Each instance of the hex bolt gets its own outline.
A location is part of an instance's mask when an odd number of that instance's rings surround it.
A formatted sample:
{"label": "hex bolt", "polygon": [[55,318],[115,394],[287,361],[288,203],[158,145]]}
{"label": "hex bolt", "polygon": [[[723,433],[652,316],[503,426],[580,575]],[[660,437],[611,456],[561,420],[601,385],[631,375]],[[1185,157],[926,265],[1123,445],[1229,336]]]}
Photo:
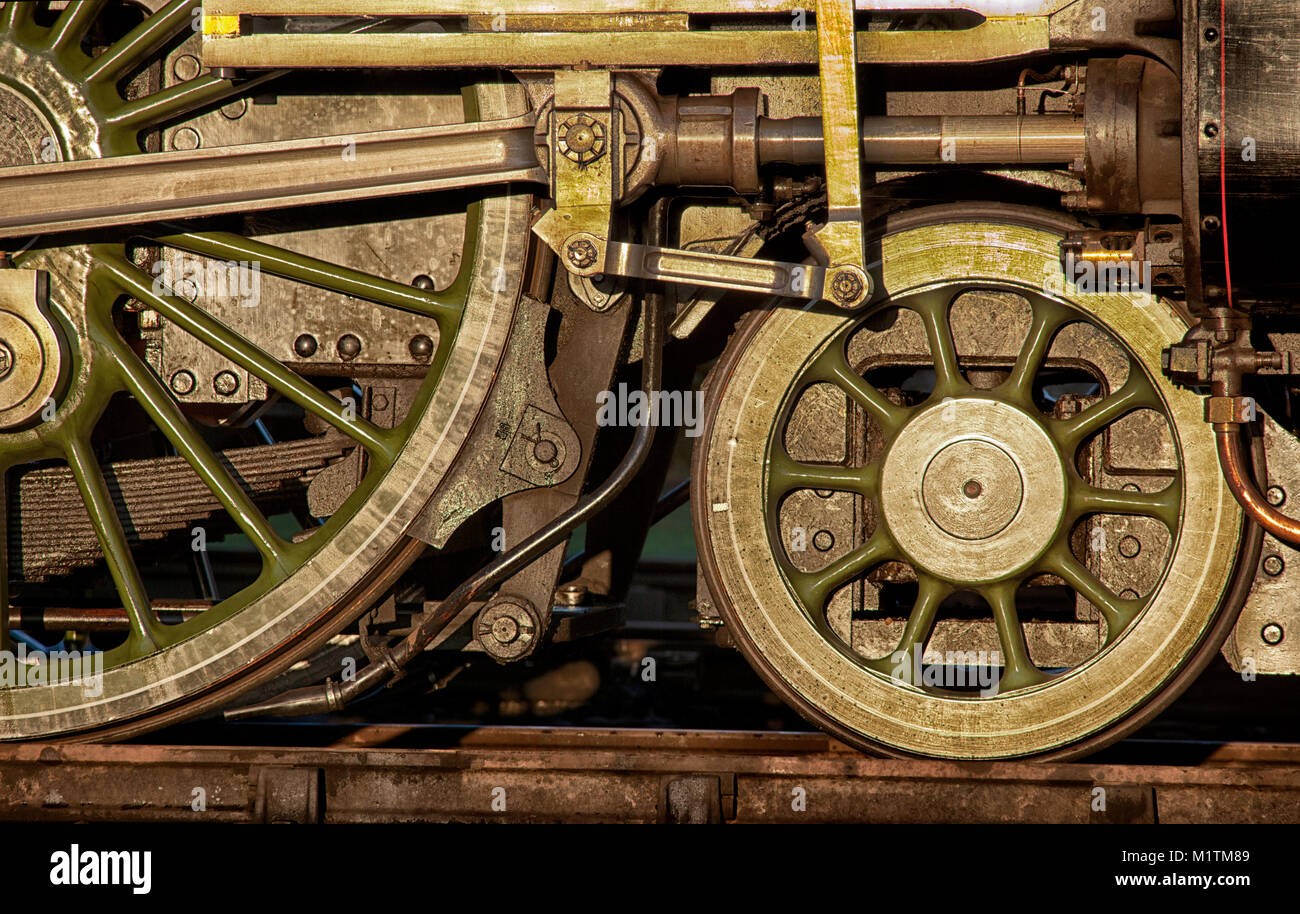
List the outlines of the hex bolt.
{"label": "hex bolt", "polygon": [[362,346],[360,339],[353,334],[349,333],[340,337],[337,343],[337,351],[340,358],[345,361],[351,361],[360,353]]}
{"label": "hex bolt", "polygon": [[1269,504],[1275,507],[1281,506],[1286,500],[1286,493],[1281,487],[1275,486],[1270,486],[1266,491],[1266,498]]}
{"label": "hex bolt", "polygon": [[1282,573],[1285,567],[1283,559],[1277,555],[1269,555],[1263,561],[1262,565],[1264,572],[1270,576],[1276,577]]}
{"label": "hex bolt", "polygon": [[832,533],[828,530],[823,529],[814,534],[812,542],[817,551],[826,552],[833,548],[835,544],[835,539]]}
{"label": "hex bolt", "polygon": [[228,370],[223,370],[216,375],[213,380],[213,387],[217,394],[224,396],[230,396],[237,392],[239,388],[239,379],[234,373]]}
{"label": "hex bolt", "polygon": [[296,354],[302,358],[309,358],[315,354],[318,348],[318,343],[316,339],[313,335],[306,333],[302,333],[295,339],[293,348]]}
{"label": "hex bolt", "polygon": [[420,290],[430,291],[435,288],[435,284],[432,278],[425,274],[419,274],[412,281],[412,285]]}
{"label": "hex bolt", "polygon": [[1134,558],[1140,553],[1141,549],[1140,541],[1136,538],[1132,536],[1125,536],[1119,540],[1118,549],[1121,555],[1127,558]]}
{"label": "hex bolt", "polygon": [[428,336],[424,334],[418,334],[410,339],[408,346],[408,350],[413,358],[420,361],[426,361],[431,358],[434,350],[434,345],[432,339]]}
{"label": "hex bolt", "polygon": [[1273,646],[1281,643],[1285,636],[1283,627],[1279,624],[1274,622],[1270,622],[1261,628],[1261,637],[1264,643]]}
{"label": "hex bolt", "polygon": [[187,395],[193,392],[196,386],[196,380],[193,374],[187,370],[182,369],[175,372],[170,379],[170,386],[173,392],[182,396]]}

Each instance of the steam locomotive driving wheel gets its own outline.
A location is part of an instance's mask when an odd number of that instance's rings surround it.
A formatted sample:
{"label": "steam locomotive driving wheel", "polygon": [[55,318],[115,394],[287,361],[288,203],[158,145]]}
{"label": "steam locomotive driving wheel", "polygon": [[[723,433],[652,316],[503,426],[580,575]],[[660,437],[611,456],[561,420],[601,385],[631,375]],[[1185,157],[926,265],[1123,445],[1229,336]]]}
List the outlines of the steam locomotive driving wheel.
{"label": "steam locomotive driving wheel", "polygon": [[1033,219],[940,214],[896,227],[881,240],[880,296],[870,310],[851,317],[825,309],[776,308],[748,320],[713,373],[707,429],[696,457],[693,502],[704,571],[718,610],[742,651],[771,687],[808,718],[854,745],[894,755],[981,758],[1060,756],[1089,751],[1180,690],[1186,671],[1218,650],[1223,608],[1241,542],[1241,513],[1218,472],[1214,439],[1197,399],[1160,376],[1160,348],[1184,331],[1176,312],[1151,294],[1087,289],[1060,283],[1059,234]]}
{"label": "steam locomotive driving wheel", "polygon": [[[0,686],[0,740],[81,734],[120,738],[213,708],[305,659],[376,601],[425,547],[403,533],[459,453],[505,343],[518,295],[518,264],[524,257],[529,196],[497,193],[445,204],[419,197],[407,208],[341,210],[296,221],[292,213],[211,223],[108,229],[32,238],[12,247],[0,328],[11,351],[0,387],[0,467],[6,471],[9,532],[0,611],[0,648],[28,659],[55,651],[85,655],[84,674],[56,679],[10,675]],[[299,83],[257,109],[249,99],[266,91],[267,77],[238,82],[199,70],[193,0],[149,4],[80,2],[59,10],[12,2],[0,9],[0,101],[9,128],[0,138],[7,166],[133,155],[158,148],[193,149],[202,134],[232,145],[346,121],[426,124],[507,116],[524,106],[519,86],[431,78],[414,92],[380,99],[359,114],[343,95]],[[396,216],[420,247],[414,265],[394,245],[368,263],[361,254]],[[255,270],[261,302],[233,277],[219,291],[194,279]],[[197,586],[161,576],[196,565]]]}

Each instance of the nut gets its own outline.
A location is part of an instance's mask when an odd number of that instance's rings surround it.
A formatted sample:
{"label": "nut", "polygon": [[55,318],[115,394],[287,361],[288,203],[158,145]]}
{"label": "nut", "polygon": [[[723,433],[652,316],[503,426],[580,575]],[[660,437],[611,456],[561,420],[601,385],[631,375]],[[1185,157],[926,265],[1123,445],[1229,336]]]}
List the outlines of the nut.
{"label": "nut", "polygon": [[578,582],[570,582],[558,588],[555,594],[556,603],[561,606],[573,607],[582,605],[588,594],[588,590],[586,586]]}
{"label": "nut", "polygon": [[604,153],[606,146],[606,132],[603,124],[587,114],[577,114],[562,123],[557,132],[557,146],[562,155],[574,162],[584,165],[596,160]]}
{"label": "nut", "polygon": [[1205,403],[1205,422],[1217,424],[1236,424],[1252,422],[1256,417],[1256,403],[1253,397],[1225,397],[1213,396],[1208,398]]}
{"label": "nut", "polygon": [[475,623],[476,637],[486,653],[501,662],[520,659],[533,651],[536,644],[540,621],[535,611],[527,601],[520,598],[511,597],[504,599],[499,598],[482,609]]}
{"label": "nut", "polygon": [[585,270],[595,265],[598,255],[598,251],[594,243],[586,239],[577,239],[568,243],[566,247],[566,258],[570,265],[579,270]]}

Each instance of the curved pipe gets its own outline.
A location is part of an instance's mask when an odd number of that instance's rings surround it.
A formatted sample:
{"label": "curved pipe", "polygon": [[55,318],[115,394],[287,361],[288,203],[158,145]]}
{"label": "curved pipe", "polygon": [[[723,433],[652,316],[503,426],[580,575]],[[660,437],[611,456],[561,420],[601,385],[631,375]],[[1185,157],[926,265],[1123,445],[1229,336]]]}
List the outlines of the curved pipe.
{"label": "curved pipe", "polygon": [[[574,529],[604,509],[633,479],[648,458],[656,427],[648,422],[637,427],[631,447],[611,476],[585,499],[466,580],[394,648],[381,647],[381,661],[372,662],[353,679],[339,684],[327,680],[324,685],[294,690],[267,701],[226,711],[227,721],[267,715],[286,717],[321,714],[337,710],[382,684],[388,677],[401,678],[407,665],[480,594],[502,582],[564,541]],[[656,290],[643,295],[644,333],[642,363],[642,388],[650,401],[661,386],[664,317],[663,294]]]}
{"label": "curved pipe", "polygon": [[1271,535],[1291,545],[1300,546],[1300,521],[1284,515],[1269,504],[1259,490],[1251,474],[1250,462],[1242,443],[1239,425],[1215,422],[1214,428],[1220,462],[1226,481],[1235,498],[1252,518]]}

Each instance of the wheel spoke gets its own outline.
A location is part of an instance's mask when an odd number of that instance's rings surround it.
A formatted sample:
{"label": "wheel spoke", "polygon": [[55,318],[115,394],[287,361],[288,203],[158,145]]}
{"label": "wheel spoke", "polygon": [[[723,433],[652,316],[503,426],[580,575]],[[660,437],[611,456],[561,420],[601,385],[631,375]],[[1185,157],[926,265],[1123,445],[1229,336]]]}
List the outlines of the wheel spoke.
{"label": "wheel spoke", "polygon": [[241,260],[256,261],[261,272],[435,319],[444,331],[460,316],[459,297],[453,292],[427,291],[230,233],[212,232],[177,234],[156,239],[160,244],[221,261]]}
{"label": "wheel spoke", "polygon": [[983,589],[983,593],[991,608],[1003,655],[1003,673],[998,684],[999,692],[1027,687],[1046,681],[1049,677],[1032,662],[1028,650],[1023,626],[1019,618],[1015,600],[1018,581],[1010,580],[991,585]]}
{"label": "wheel spoke", "polygon": [[115,361],[123,381],[140,405],[213,493],[244,534],[248,536],[262,557],[265,566],[283,571],[284,554],[289,546],[274,530],[244,489],[188,421],[175,401],[153,374],[139,361],[111,328],[94,328],[94,339]]}
{"label": "wheel spoke", "polygon": [[1127,381],[1120,390],[1094,404],[1070,419],[1052,421],[1051,426],[1064,451],[1072,457],[1078,447],[1086,438],[1133,411],[1142,408],[1159,408],[1159,401],[1139,365],[1131,364]]}
{"label": "wheel spoke", "polygon": [[1034,383],[1038,373],[1041,369],[1056,335],[1072,315],[1067,309],[1046,300],[1033,300],[1033,319],[1014,367],[1002,385],[1002,389],[1010,397],[1025,405],[1032,402]]}
{"label": "wheel spoke", "polygon": [[940,289],[915,295],[900,306],[913,310],[920,316],[926,331],[933,367],[936,377],[935,396],[940,397],[954,395],[967,386],[960,370],[949,318],[950,306],[953,297],[949,289]]}
{"label": "wheel spoke", "polygon": [[142,63],[174,37],[191,26],[193,11],[198,6],[198,0],[172,0],[170,2],[92,60],[82,72],[83,78],[89,83],[114,82],[135,66]]}
{"label": "wheel spoke", "polygon": [[915,678],[920,666],[918,659],[923,657],[924,648],[933,631],[939,606],[952,591],[952,586],[926,573],[920,573],[917,580],[918,590],[908,617],[903,633],[895,650],[888,656],[868,661],[867,665],[894,678],[912,685],[921,685]]}
{"label": "wheel spoke", "polygon": [[1152,493],[1103,489],[1077,481],[1072,484],[1070,494],[1070,515],[1074,519],[1096,514],[1111,514],[1145,516],[1158,519],[1172,532],[1177,529],[1181,510],[1181,482],[1176,479],[1160,491]]}
{"label": "wheel spoke", "polygon": [[880,528],[867,541],[817,572],[805,572],[786,568],[792,585],[808,611],[817,619],[823,619],[826,601],[836,589],[863,574],[879,563],[893,556],[895,552],[892,542]]}
{"label": "wheel spoke", "polygon": [[66,47],[78,47],[87,30],[105,5],[108,0],[73,0],[61,13],[47,35],[43,45],[56,51]]}
{"label": "wheel spoke", "polygon": [[774,451],[768,465],[769,499],[778,500],[790,492],[802,489],[848,492],[870,497],[874,495],[878,486],[878,467],[873,465],[857,468],[831,464],[813,464],[796,461],[790,458],[778,447]]}
{"label": "wheel spoke", "polygon": [[149,599],[130,549],[125,532],[101,468],[86,444],[70,431],[63,440],[63,450],[77,484],[100,543],[109,570],[130,621],[131,631],[129,638],[133,652],[139,654],[156,650],[162,640],[152,613]]}
{"label": "wheel spoke", "polygon": [[13,31],[21,28],[30,21],[33,4],[26,2],[15,2],[15,0],[8,0],[0,12],[0,29]]}
{"label": "wheel spoke", "polygon": [[1091,603],[1105,618],[1107,625],[1107,644],[1111,643],[1136,617],[1145,603],[1140,599],[1124,599],[1114,594],[1088,569],[1071,554],[1065,544],[1059,543],[1046,556],[1043,568],[1063,578],[1069,586]]}
{"label": "wheel spoke", "polygon": [[836,344],[826,351],[817,361],[808,373],[809,380],[823,381],[837,386],[852,400],[888,431],[895,431],[904,421],[906,410],[890,401],[884,394],[851,368],[840,346]]}
{"label": "wheel spoke", "polygon": [[360,443],[374,454],[393,460],[397,450],[392,432],[377,427],[340,403],[303,379],[276,359],[199,308],[173,294],[156,294],[152,288],[152,280],[138,267],[116,256],[100,255],[98,263],[112,274],[124,292],[144,302],[186,332],[281,392],[285,397]]}
{"label": "wheel spoke", "polygon": [[140,130],[168,121],[221,101],[231,96],[241,94],[287,71],[273,71],[239,83],[209,75],[202,76],[126,103],[105,118],[107,124],[118,128]]}

